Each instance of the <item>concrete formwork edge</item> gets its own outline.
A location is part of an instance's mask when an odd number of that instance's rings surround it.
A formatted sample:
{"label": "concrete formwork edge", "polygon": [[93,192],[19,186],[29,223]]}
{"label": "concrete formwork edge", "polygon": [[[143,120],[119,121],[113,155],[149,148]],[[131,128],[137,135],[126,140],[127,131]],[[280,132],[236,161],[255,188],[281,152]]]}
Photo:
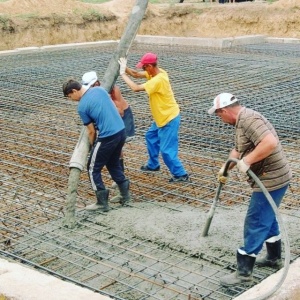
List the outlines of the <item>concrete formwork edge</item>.
{"label": "concrete formwork edge", "polygon": [[0,295],[2,294],[10,298],[24,300],[54,300],[52,299],[61,300],[80,300],[84,299],[95,300],[107,300],[111,298],[81,287],[72,283],[66,282],[57,278],[56,277],[41,273],[37,271],[21,265],[17,263],[12,263],[0,258]]}
{"label": "concrete formwork edge", "polygon": [[222,48],[229,48],[234,46],[252,44],[259,44],[267,42],[267,37],[264,35],[251,35],[234,37],[218,38],[207,38],[185,37],[169,37],[161,36],[141,35],[137,35],[135,40],[137,43],[158,44],[181,45],[188,45],[205,47]]}
{"label": "concrete formwork edge", "polygon": [[271,37],[267,37],[266,39],[267,43],[276,43],[293,44],[300,44],[300,39],[294,38],[283,38]]}
{"label": "concrete formwork edge", "polygon": [[[222,49],[242,45],[254,44],[271,43],[300,44],[300,39],[292,38],[283,38],[269,37],[262,35],[251,35],[234,37],[220,38],[207,38],[185,37],[151,36],[153,35],[137,35],[134,42],[138,44],[152,44],[183,45],[187,45],[203,47],[209,47]],[[0,55],[12,55],[20,53],[31,53],[37,51],[45,51],[62,50],[66,49],[86,47],[95,46],[105,46],[113,44],[118,44],[120,40],[107,40],[105,41],[88,42],[80,43],[76,43],[52,45],[48,45],[40,47],[30,47],[18,48],[11,50],[0,51]]]}

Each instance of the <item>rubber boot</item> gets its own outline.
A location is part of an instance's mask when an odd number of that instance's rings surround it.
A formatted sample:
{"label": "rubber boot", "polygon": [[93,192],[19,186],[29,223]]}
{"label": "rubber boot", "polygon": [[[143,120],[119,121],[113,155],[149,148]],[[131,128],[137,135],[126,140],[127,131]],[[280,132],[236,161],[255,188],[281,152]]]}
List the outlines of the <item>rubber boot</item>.
{"label": "rubber boot", "polygon": [[131,200],[131,196],[129,190],[129,184],[130,186],[129,180],[125,180],[124,182],[118,185],[118,186],[120,193],[121,197],[120,202],[122,205],[122,206],[126,206]]}
{"label": "rubber boot", "polygon": [[[119,191],[118,192],[116,196],[115,194],[115,196],[111,198],[110,202],[113,203],[121,203],[121,199],[122,197]],[[124,171],[124,159],[122,158],[119,159],[120,165],[121,166],[123,173]],[[115,182],[113,182],[112,187],[114,189],[118,186]]]}
{"label": "rubber boot", "polygon": [[259,267],[272,267],[278,269],[280,269],[283,265],[281,258],[281,240],[279,240],[277,241],[272,243],[268,242],[266,242],[267,255],[265,257],[257,259],[256,264]]}
{"label": "rubber boot", "polygon": [[98,201],[94,204],[88,206],[87,205],[85,209],[89,211],[92,211],[100,209],[104,212],[110,211],[109,210],[108,202],[109,190],[100,190],[95,192],[97,200]]}
{"label": "rubber boot", "polygon": [[243,283],[251,283],[253,279],[252,274],[256,258],[248,255],[243,255],[238,252],[237,253],[237,271],[234,273],[220,278],[220,284],[223,286],[227,287],[232,286]]}

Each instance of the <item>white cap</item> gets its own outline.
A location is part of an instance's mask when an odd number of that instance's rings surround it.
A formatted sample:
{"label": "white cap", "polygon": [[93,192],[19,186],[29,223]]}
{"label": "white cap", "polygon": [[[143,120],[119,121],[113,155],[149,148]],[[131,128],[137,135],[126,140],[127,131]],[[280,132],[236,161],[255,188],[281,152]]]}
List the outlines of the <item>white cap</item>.
{"label": "white cap", "polygon": [[91,71],[86,73],[82,76],[82,85],[87,88],[88,88],[94,84],[98,79],[97,75],[95,71]]}
{"label": "white cap", "polygon": [[213,102],[213,105],[208,111],[209,114],[214,114],[217,109],[223,108],[228,106],[238,101],[238,99],[233,95],[229,93],[222,93],[218,95],[217,95]]}

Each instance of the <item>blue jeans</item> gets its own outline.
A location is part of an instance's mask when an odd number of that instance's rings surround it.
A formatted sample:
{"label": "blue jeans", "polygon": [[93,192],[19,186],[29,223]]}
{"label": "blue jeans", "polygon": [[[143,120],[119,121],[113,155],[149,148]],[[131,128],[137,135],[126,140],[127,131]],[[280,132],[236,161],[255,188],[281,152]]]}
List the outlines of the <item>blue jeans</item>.
{"label": "blue jeans", "polygon": [[158,127],[154,121],[151,126],[148,130],[145,135],[147,147],[149,158],[147,164],[149,168],[154,169],[159,166],[159,153],[161,152],[162,157],[164,162],[173,176],[182,176],[187,174],[181,162],[178,157],[178,134],[180,123],[180,114],[163,127]]}
{"label": "blue jeans", "polygon": [[125,133],[125,129],[124,129],[114,135],[109,137],[98,139],[93,148],[90,155],[87,165],[88,175],[94,191],[97,191],[105,189],[101,174],[103,167],[106,166],[113,180],[118,184],[123,183],[126,179],[120,163],[120,159],[121,152],[125,142],[126,137]]}
{"label": "blue jeans", "polygon": [[[244,247],[239,248],[244,251],[249,255],[253,254],[257,255],[261,250],[265,241],[266,240],[271,237],[278,236],[280,233],[278,223],[276,219],[275,214],[269,202],[263,193],[264,192],[253,192],[251,197],[250,202],[246,216],[244,226]],[[289,185],[282,188],[269,192],[278,208],[280,204]]]}

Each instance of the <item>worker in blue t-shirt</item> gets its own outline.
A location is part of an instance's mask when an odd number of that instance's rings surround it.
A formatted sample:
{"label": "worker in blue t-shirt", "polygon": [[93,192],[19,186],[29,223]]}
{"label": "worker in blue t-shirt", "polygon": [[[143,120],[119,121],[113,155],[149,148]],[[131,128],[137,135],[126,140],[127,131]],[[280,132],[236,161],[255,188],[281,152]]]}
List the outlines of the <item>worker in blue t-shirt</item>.
{"label": "worker in blue t-shirt", "polygon": [[[95,210],[100,209],[106,212],[109,211],[108,198],[109,194],[109,190],[105,188],[101,175],[102,168],[106,166],[113,180],[117,183],[122,197],[121,204],[126,205],[131,199],[129,191],[129,181],[125,176],[119,161],[120,156],[126,137],[124,123],[118,111],[106,90],[101,87],[90,88],[90,86],[82,86],[80,83],[72,79],[64,83],[63,90],[64,95],[74,101],[79,101],[77,110],[83,123],[86,127],[90,144],[92,147],[87,166],[88,173],[92,187],[96,194],[97,202],[86,207],[87,210]],[[96,127],[98,130],[98,137],[97,132]]]}

